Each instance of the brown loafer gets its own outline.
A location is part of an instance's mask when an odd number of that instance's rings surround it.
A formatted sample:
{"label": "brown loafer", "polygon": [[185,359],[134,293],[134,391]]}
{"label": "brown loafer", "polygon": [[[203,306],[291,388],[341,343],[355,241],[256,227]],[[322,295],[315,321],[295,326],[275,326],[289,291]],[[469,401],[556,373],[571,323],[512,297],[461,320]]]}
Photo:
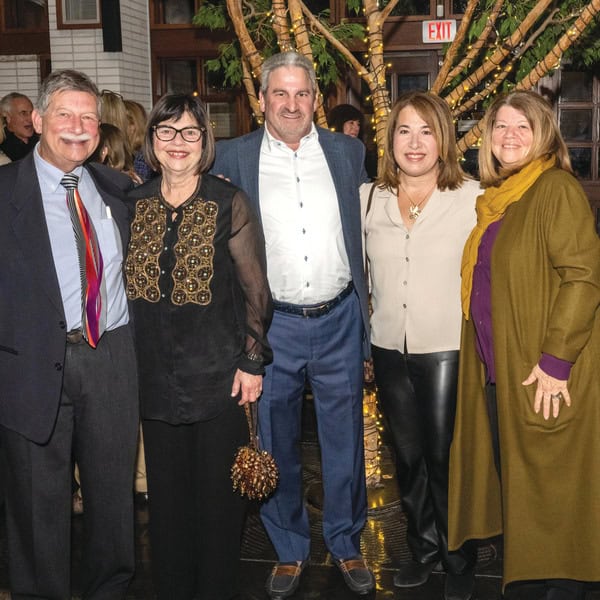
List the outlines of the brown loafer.
{"label": "brown loafer", "polygon": [[308,561],[304,561],[285,563],[277,563],[274,567],[266,582],[266,590],[269,596],[273,600],[281,600],[290,596],[295,592],[299,585],[301,575]]}
{"label": "brown loafer", "polygon": [[334,561],[342,573],[344,580],[348,588],[356,594],[363,595],[370,593],[375,587],[375,579],[373,574],[366,562],[361,556],[350,559],[335,559]]}

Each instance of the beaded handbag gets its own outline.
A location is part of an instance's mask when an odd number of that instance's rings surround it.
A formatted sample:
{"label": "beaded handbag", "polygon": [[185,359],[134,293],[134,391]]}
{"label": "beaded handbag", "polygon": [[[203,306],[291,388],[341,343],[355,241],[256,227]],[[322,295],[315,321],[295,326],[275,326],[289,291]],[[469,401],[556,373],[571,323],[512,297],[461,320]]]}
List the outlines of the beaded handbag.
{"label": "beaded handbag", "polygon": [[279,476],[278,468],[272,456],[265,450],[261,450],[257,433],[257,403],[253,402],[244,405],[250,436],[250,441],[248,445],[239,448],[231,468],[231,477],[234,491],[238,490],[242,496],[246,496],[251,500],[265,500],[277,487]]}

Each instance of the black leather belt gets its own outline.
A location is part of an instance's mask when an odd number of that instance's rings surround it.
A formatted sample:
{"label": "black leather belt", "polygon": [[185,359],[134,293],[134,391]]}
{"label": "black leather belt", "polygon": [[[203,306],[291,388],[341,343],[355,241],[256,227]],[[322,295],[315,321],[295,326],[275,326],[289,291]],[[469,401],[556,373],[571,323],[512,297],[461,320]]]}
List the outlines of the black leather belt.
{"label": "black leather belt", "polygon": [[81,329],[75,329],[70,331],[66,335],[66,339],[68,344],[77,344],[81,343],[84,339],[83,334]]}
{"label": "black leather belt", "polygon": [[351,281],[345,289],[332,299],[323,303],[305,306],[276,301],[273,301],[273,308],[277,311],[307,318],[317,318],[327,314],[353,291],[354,287]]}

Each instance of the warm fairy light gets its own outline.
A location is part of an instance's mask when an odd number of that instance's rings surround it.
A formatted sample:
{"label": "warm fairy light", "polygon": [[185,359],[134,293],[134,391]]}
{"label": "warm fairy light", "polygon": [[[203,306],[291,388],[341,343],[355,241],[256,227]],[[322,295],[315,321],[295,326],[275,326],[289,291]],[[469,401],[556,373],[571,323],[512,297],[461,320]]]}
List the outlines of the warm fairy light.
{"label": "warm fairy light", "polygon": [[364,388],[363,393],[363,405],[364,439],[365,469],[367,487],[373,487],[379,485],[381,478],[381,458],[380,451],[381,439],[379,434],[380,428],[379,429],[380,416],[377,404],[377,394],[375,389]]}

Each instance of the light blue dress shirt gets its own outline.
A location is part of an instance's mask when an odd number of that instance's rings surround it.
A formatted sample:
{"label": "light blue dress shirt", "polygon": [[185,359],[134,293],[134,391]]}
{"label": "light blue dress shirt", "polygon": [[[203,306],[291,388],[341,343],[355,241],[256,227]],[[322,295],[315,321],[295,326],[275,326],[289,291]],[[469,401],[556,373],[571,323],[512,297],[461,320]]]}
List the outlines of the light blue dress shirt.
{"label": "light blue dress shirt", "polygon": [[[39,143],[34,150],[34,160],[42,196],[43,207],[49,234],[53,258],[62,299],[67,325],[67,331],[80,328],[82,324],[81,289],[79,261],[70,214],[66,201],[66,190],[60,183],[64,173],[46,161],[39,155]],[[78,189],[83,203],[93,223],[103,259],[104,267],[103,277],[107,293],[107,330],[112,330],[130,322],[122,272],[123,250],[120,235],[109,208],[104,202],[87,170],[80,166],[72,171],[79,179]]]}

